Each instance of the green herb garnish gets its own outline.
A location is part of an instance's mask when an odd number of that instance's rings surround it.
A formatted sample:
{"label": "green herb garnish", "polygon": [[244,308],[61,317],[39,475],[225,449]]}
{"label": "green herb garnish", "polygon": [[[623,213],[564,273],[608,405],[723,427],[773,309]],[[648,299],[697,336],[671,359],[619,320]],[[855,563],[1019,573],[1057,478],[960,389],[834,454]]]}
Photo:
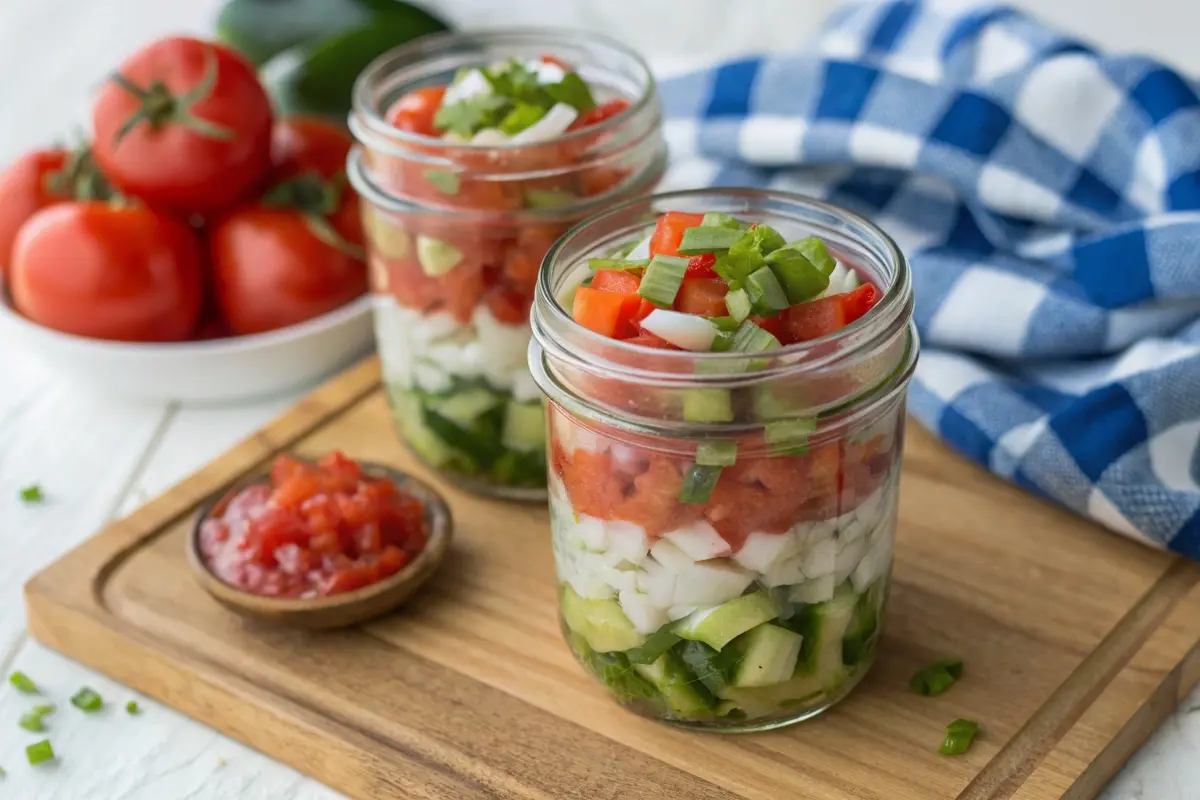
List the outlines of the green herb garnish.
{"label": "green herb garnish", "polygon": [[595,107],[595,101],[586,82],[576,73],[567,73],[560,82],[552,84],[540,84],[537,74],[515,58],[479,70],[491,86],[492,92],[470,96],[441,107],[435,116],[434,123],[440,131],[449,131],[468,139],[481,130],[493,127],[508,135],[517,134],[535,124],[557,103],[563,103],[582,113]]}
{"label": "green herb garnish", "polygon": [[55,711],[55,705],[37,705],[20,717],[18,723],[23,728],[32,732],[41,732],[45,730],[43,720],[45,716]]}
{"label": "green herb garnish", "polygon": [[44,494],[39,484],[33,484],[20,489],[20,499],[26,503],[39,503],[44,501]]}
{"label": "green herb garnish", "polygon": [[48,738],[32,744],[26,747],[27,760],[30,765],[36,765],[42,763],[51,761],[55,759],[55,754]]}
{"label": "green herb garnish", "polygon": [[97,711],[103,708],[104,702],[100,695],[88,687],[83,687],[72,696],[70,701],[73,705],[82,710],[89,713]]}
{"label": "green herb garnish", "polygon": [[10,675],[9,682],[19,691],[26,694],[38,694],[39,691],[35,683],[26,675],[23,672],[15,671]]}
{"label": "green herb garnish", "polygon": [[961,659],[945,659],[930,665],[916,672],[909,681],[909,691],[925,696],[936,696],[941,694],[951,687],[963,675],[963,663]]}
{"label": "green herb garnish", "polygon": [[946,733],[943,741],[937,751],[944,755],[961,755],[969,749],[979,730],[979,724],[973,720],[957,719],[946,726]]}
{"label": "green herb garnish", "polygon": [[811,262],[797,246],[801,243],[793,243],[767,254],[765,260],[782,286],[790,304],[805,302],[817,296],[829,286],[829,276]]}
{"label": "green herb garnish", "polygon": [[517,103],[498,124],[499,130],[507,135],[513,135],[522,131],[536,123],[545,116],[547,109],[540,106],[527,103]]}
{"label": "green herb garnish", "polygon": [[439,130],[452,132],[466,139],[470,139],[479,130],[496,127],[507,114],[512,105],[507,98],[494,94],[483,94],[468,97],[451,104],[442,106],[435,115],[434,124]]}
{"label": "green herb garnish", "polygon": [[544,91],[556,102],[571,106],[580,112],[585,112],[597,106],[586,82],[576,73],[571,72],[566,74],[560,82],[545,86]]}

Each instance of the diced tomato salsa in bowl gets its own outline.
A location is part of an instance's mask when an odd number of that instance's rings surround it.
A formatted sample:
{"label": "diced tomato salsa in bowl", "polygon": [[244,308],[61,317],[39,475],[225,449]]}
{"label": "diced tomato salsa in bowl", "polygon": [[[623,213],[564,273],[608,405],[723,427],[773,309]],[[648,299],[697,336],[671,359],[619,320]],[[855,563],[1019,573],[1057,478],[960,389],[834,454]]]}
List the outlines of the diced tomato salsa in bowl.
{"label": "diced tomato salsa in bowl", "polygon": [[[746,189],[675,193],[628,204],[573,231],[551,252],[539,288],[529,365],[550,402],[550,501],[562,629],[578,660],[623,704],[644,714],[694,728],[752,730],[778,727],[815,715],[847,695],[873,663],[891,564],[903,424],[903,393],[916,356],[907,265],[885,234],[845,211],[792,196]],[[691,209],[659,213],[651,228],[640,220],[673,200]]]}
{"label": "diced tomato salsa in bowl", "polygon": [[648,70],[636,55],[598,36],[501,33],[431,37],[388,54],[365,72],[356,88],[352,126],[361,144],[348,173],[362,197],[376,311],[377,341],[398,431],[420,458],[468,489],[529,500],[545,496],[545,423],[540,394],[529,375],[525,355],[530,335],[528,318],[539,268],[546,252],[565,230],[603,205],[645,193],[659,180],[665,157],[658,104]]}
{"label": "diced tomato salsa in bowl", "polygon": [[427,510],[421,499],[401,489],[393,479],[352,460],[336,451],[313,463],[286,456],[277,457],[267,478],[238,488],[220,500],[199,523],[197,546],[206,567],[225,583],[252,594],[284,598],[325,597],[364,588],[396,574],[423,552],[430,535]]}

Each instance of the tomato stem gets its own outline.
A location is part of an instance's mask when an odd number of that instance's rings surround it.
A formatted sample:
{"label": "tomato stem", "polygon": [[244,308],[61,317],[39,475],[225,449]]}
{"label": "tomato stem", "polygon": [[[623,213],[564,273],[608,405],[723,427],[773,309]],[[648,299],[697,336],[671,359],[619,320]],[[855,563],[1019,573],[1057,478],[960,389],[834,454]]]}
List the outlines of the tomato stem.
{"label": "tomato stem", "polygon": [[146,123],[156,131],[169,124],[177,124],[187,127],[203,137],[220,140],[234,139],[234,132],[227,127],[195,115],[191,109],[210,95],[217,82],[219,70],[217,58],[211,47],[205,51],[205,71],[200,81],[186,93],[176,96],[162,81],[154,80],[146,87],[140,86],[119,72],[112,75],[111,80],[123,89],[138,98],[141,106],[121,126],[114,138],[114,147],[141,123]]}
{"label": "tomato stem", "polygon": [[366,256],[364,248],[343,238],[329,220],[341,207],[346,186],[345,173],[339,173],[331,179],[326,179],[317,171],[306,171],[274,186],[264,196],[261,202],[265,207],[294,209],[303,214],[307,227],[318,240],[357,260],[365,260]]}
{"label": "tomato stem", "polygon": [[47,174],[44,178],[46,188],[52,195],[83,201],[109,201],[117,197],[117,193],[96,165],[90,147],[85,144],[70,152],[63,165],[59,170]]}

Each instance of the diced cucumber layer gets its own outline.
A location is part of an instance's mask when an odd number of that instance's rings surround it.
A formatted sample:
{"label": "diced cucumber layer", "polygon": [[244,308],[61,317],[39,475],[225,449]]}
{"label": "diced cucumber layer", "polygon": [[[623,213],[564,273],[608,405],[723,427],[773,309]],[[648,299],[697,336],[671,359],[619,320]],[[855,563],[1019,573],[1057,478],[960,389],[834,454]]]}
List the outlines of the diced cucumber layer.
{"label": "diced cucumber layer", "polygon": [[445,275],[454,269],[464,259],[464,254],[458,249],[444,241],[428,236],[419,234],[416,238],[416,249],[418,262],[427,276],[432,277],[439,277]]}
{"label": "diced cucumber layer", "polygon": [[715,708],[715,701],[703,686],[693,676],[674,653],[668,651],[651,664],[636,664],[632,665],[634,671],[655,686],[662,695],[673,714],[682,719],[711,718]]}
{"label": "diced cucumber layer", "polygon": [[502,440],[506,447],[523,452],[541,451],[545,448],[546,426],[544,409],[541,402],[536,401],[531,403],[511,402],[507,404]]}
{"label": "diced cucumber layer", "polygon": [[762,591],[744,595],[714,608],[696,612],[675,625],[675,633],[682,638],[703,642],[715,650],[722,650],[729,642],[758,625],[768,622],[778,616],[779,610],[775,602],[767,592]]}
{"label": "diced cucumber layer", "polygon": [[794,673],[800,653],[803,639],[801,635],[780,626],[764,623],[752,629],[737,641],[742,654],[733,673],[733,685],[740,687],[762,687],[788,680]]}
{"label": "diced cucumber layer", "polygon": [[473,424],[477,419],[504,402],[503,396],[481,387],[477,387],[450,394],[443,398],[431,398],[426,404],[428,408],[462,427],[467,427]]}
{"label": "diced cucumber layer", "polygon": [[603,653],[625,651],[642,645],[646,637],[638,633],[624,613],[616,600],[611,598],[599,600],[584,599],[568,586],[562,586],[561,609],[564,621],[571,631],[583,637],[594,651]]}

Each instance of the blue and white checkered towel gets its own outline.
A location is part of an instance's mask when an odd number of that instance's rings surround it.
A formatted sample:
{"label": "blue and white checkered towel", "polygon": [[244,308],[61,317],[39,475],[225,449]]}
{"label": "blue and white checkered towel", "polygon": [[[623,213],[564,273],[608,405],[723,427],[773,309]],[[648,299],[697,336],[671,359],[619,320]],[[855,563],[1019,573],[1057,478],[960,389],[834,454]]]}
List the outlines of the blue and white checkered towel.
{"label": "blue and white checkered towel", "polygon": [[1131,537],[1200,559],[1200,85],[1146,57],[1104,55],[1003,5],[945,11],[946,2],[850,2],[835,13],[810,53],[742,60],[665,82],[662,88],[673,160],[670,185],[756,185],[820,196],[870,216],[894,236],[911,259],[915,276],[915,315],[925,346],[910,395],[910,410],[924,425],[997,474]]}

